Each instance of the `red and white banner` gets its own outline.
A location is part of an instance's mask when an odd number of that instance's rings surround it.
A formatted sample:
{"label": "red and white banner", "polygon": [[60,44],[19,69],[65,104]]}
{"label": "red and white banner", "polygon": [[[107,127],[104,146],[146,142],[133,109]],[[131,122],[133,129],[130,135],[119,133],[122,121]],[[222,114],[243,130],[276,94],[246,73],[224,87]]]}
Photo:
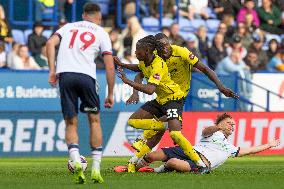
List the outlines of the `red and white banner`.
{"label": "red and white banner", "polygon": [[[264,112],[234,112],[230,113],[236,122],[236,127],[234,133],[229,138],[235,146],[237,146],[245,148],[266,143],[269,139],[278,138],[280,139],[280,145],[276,148],[271,149],[261,153],[266,155],[275,154],[284,154],[284,112],[279,113],[277,112],[270,113]],[[128,156],[132,154],[131,143],[142,132],[132,128],[127,123],[128,118],[133,113],[129,112],[120,112],[115,127],[104,151],[104,155],[109,156]],[[214,125],[217,115],[222,114],[221,112],[185,112],[183,115],[183,133],[193,145],[198,142],[201,136],[202,130],[205,127]],[[172,146],[174,145],[167,131],[158,146],[158,148]]]}
{"label": "red and white banner", "polygon": [[[280,145],[276,148],[271,149],[263,152],[260,154],[284,154],[284,112],[277,112],[272,113],[262,112],[234,112],[230,113],[236,122],[236,127],[234,133],[229,138],[235,146],[246,148],[249,147],[266,143],[269,139],[280,138]],[[214,125],[214,122],[217,116],[223,113],[217,112],[185,112],[183,115],[183,133],[188,140],[194,145],[200,139],[203,128],[205,127]],[[169,135],[168,131],[160,143],[158,147],[172,146],[173,144]]]}

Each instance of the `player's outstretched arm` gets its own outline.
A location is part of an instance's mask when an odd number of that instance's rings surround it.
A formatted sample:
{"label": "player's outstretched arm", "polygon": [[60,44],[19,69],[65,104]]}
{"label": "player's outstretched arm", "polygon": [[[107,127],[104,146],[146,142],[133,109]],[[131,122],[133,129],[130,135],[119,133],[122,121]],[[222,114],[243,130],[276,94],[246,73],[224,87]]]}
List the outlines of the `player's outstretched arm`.
{"label": "player's outstretched arm", "polygon": [[266,144],[264,144],[259,146],[255,146],[248,148],[240,148],[240,150],[238,154],[238,158],[239,157],[252,154],[258,153],[271,148],[274,147],[278,146],[280,144],[280,140],[278,138],[277,140],[273,139],[275,140],[271,140]]}
{"label": "player's outstretched arm", "polygon": [[104,55],[103,59],[104,59],[105,68],[106,72],[106,76],[108,87],[108,95],[106,99],[105,100],[105,108],[111,108],[113,106],[114,102],[113,98],[114,92],[113,92],[115,81],[115,70],[113,62],[113,56],[111,55]]}
{"label": "player's outstretched arm", "polygon": [[156,88],[156,85],[154,84],[150,84],[152,83],[145,84],[137,83],[133,81],[128,79],[125,74],[122,68],[119,68],[118,71],[118,77],[121,78],[121,79],[124,83],[129,85],[135,89],[144,93],[151,95],[155,92]]}
{"label": "player's outstretched arm", "polygon": [[52,36],[47,42],[46,47],[49,69],[49,81],[50,85],[55,86],[57,82],[56,75],[55,58],[55,48],[60,42],[60,37],[57,35],[52,35]]}
{"label": "player's outstretched arm", "polygon": [[212,71],[209,67],[202,63],[202,62],[199,61],[193,66],[205,74],[211,81],[215,83],[217,87],[220,91],[222,93],[227,97],[235,98],[238,99],[239,97],[238,95],[234,93],[231,89],[225,87],[222,83],[218,78],[214,71]]}
{"label": "player's outstretched arm", "polygon": [[[133,104],[137,104],[139,101],[139,97],[138,90],[137,90],[133,88],[133,92],[132,94],[126,102],[126,105]],[[138,73],[135,77],[134,82],[142,84],[143,78],[144,76],[142,72]]]}
{"label": "player's outstretched arm", "polygon": [[113,59],[114,59],[114,63],[118,66],[131,70],[136,72],[140,72],[140,70],[137,64],[126,64],[122,63],[118,57],[116,56],[114,56]]}

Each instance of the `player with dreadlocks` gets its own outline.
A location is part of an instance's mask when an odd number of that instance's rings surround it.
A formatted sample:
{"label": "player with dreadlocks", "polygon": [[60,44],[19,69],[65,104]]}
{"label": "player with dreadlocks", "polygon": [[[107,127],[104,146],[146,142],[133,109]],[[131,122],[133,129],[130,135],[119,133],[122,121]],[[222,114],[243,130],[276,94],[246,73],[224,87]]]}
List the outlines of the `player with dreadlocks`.
{"label": "player with dreadlocks", "polygon": [[[223,85],[218,78],[214,72],[205,65],[191,52],[186,48],[174,45],[170,45],[168,38],[163,33],[159,33],[155,35],[157,50],[156,54],[163,58],[167,65],[172,80],[179,85],[181,89],[184,93],[186,98],[190,88],[191,75],[193,68],[197,68],[206,75],[209,79],[215,83],[217,87],[225,96],[235,98],[239,97],[231,90]],[[138,151],[129,161],[136,163],[137,158],[137,154],[140,156],[149,153],[154,146],[159,142],[165,131],[145,130],[143,134],[132,144],[132,147]],[[133,93],[126,103],[129,104],[138,103],[139,100],[138,91],[133,89]],[[139,73],[135,78],[135,82],[141,83],[143,78],[143,74]],[[165,120],[165,118],[160,118],[160,120]]]}
{"label": "player with dreadlocks", "polygon": [[[172,140],[179,145],[188,158],[193,161],[191,167],[199,167],[201,172],[202,171],[206,170],[206,166],[199,156],[193,148],[189,141],[185,138],[181,132],[181,127],[182,113],[184,101],[184,93],[176,83],[170,78],[167,65],[164,60],[154,53],[157,45],[155,38],[152,34],[139,40],[136,46],[136,56],[139,61],[139,65],[123,65],[117,57],[113,58],[116,64],[123,67],[137,72],[141,72],[148,82],[145,84],[137,83],[128,79],[121,68],[119,71],[119,76],[125,84],[129,85],[135,89],[150,95],[155,92],[157,94],[157,98],[144,104],[144,105],[130,116],[128,123],[131,126],[138,129],[151,130],[165,130],[164,122],[154,119],[167,115],[168,126]],[[135,172],[135,164],[131,161],[128,165],[129,172]],[[140,152],[138,152],[136,162],[143,154],[139,155]]]}

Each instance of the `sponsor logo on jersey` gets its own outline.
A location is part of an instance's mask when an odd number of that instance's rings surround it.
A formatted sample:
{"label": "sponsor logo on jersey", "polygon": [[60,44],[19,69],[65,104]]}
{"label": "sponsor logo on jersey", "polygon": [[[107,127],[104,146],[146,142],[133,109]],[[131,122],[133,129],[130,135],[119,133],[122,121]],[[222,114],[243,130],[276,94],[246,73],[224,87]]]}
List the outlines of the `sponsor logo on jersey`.
{"label": "sponsor logo on jersey", "polygon": [[189,57],[192,61],[195,57],[195,55],[193,54],[189,54]]}
{"label": "sponsor logo on jersey", "polygon": [[159,80],[160,80],[160,76],[157,72],[156,74],[154,74],[153,78]]}

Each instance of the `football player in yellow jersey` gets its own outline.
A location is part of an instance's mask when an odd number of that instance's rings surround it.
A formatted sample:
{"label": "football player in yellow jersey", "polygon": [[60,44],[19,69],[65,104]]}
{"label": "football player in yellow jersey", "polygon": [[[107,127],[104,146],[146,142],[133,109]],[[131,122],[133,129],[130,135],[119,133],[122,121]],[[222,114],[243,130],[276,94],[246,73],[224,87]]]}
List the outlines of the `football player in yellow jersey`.
{"label": "football player in yellow jersey", "polygon": [[[123,64],[117,57],[113,59],[117,65],[134,71],[141,72],[147,81],[147,84],[137,83],[128,79],[121,68],[118,75],[122,80],[122,81],[137,90],[149,94],[153,94],[154,92],[157,94],[157,98],[144,104],[144,105],[129,117],[128,124],[131,126],[138,129],[151,130],[165,130],[164,123],[154,118],[157,117],[161,117],[166,114],[167,116],[168,127],[170,131],[170,135],[173,141],[180,146],[183,151],[197,166],[201,167],[201,171],[206,170],[206,166],[187,139],[181,134],[181,127],[182,113],[184,102],[184,93],[176,83],[170,78],[167,66],[163,59],[153,53],[156,48],[156,41],[154,36],[150,35],[141,39],[140,39],[136,45],[136,56],[139,61],[139,65]],[[135,164],[139,157],[128,164],[128,172],[135,172]],[[149,152],[151,149],[147,149]]]}
{"label": "football player in yellow jersey", "polygon": [[[174,45],[170,45],[168,38],[164,34],[160,33],[155,36],[158,45],[157,46],[157,54],[161,57],[166,61],[171,78],[175,83],[179,84],[184,93],[186,98],[190,88],[191,75],[193,68],[196,68],[204,73],[211,80],[215,83],[217,87],[225,96],[235,98],[239,97],[231,90],[223,85],[218,78],[214,72],[204,64],[200,62],[198,58],[186,48]],[[130,162],[136,161],[138,156],[138,158],[149,152],[159,142],[165,131],[156,131],[146,130],[131,146],[138,151],[131,159]],[[132,96],[128,99],[127,104],[131,104],[136,103],[139,101],[138,91],[134,90]],[[142,81],[141,72],[135,77],[135,82],[141,83]],[[164,118],[159,119],[164,121]]]}

